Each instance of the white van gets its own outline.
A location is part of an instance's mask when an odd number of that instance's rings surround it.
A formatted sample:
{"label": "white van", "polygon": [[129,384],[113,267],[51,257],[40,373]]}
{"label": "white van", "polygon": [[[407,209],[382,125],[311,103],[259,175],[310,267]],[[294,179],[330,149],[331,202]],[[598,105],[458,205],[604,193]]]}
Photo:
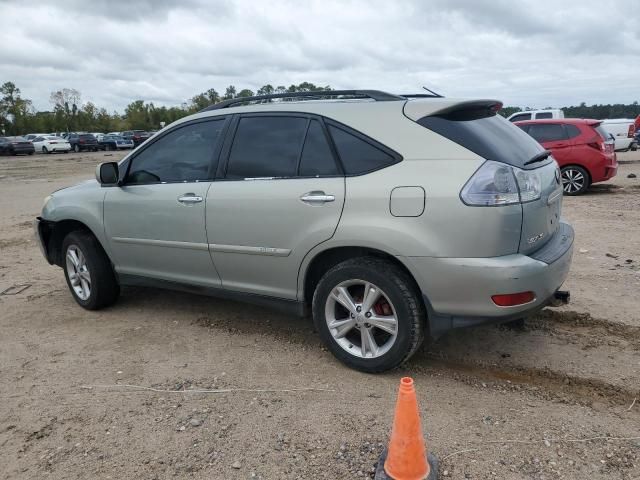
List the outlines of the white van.
{"label": "white van", "polygon": [[635,131],[634,119],[606,119],[602,121],[601,126],[609,133],[615,137],[615,150],[637,150],[637,144],[634,139]]}
{"label": "white van", "polygon": [[514,113],[507,118],[511,122],[531,120],[551,119],[555,119],[564,118],[564,114],[563,110],[559,109],[548,109],[546,110],[534,110],[519,112]]}

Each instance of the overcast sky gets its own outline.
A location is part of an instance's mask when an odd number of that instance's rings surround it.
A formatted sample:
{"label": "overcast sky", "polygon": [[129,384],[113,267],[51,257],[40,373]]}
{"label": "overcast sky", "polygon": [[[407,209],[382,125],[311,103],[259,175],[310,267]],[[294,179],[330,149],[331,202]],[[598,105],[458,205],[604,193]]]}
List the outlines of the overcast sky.
{"label": "overcast sky", "polygon": [[416,92],[424,85],[449,97],[485,97],[501,99],[508,105],[540,107],[590,103],[630,103],[640,99],[640,5],[637,0],[491,0],[339,1],[125,0],[0,0],[0,82],[13,81],[40,111],[50,109],[49,92],[66,87],[80,90],[83,100],[118,111],[137,98],[163,105],[177,105],[212,87],[222,93],[227,85],[255,90],[264,84],[287,85],[306,81],[335,88],[376,88],[398,93]]}

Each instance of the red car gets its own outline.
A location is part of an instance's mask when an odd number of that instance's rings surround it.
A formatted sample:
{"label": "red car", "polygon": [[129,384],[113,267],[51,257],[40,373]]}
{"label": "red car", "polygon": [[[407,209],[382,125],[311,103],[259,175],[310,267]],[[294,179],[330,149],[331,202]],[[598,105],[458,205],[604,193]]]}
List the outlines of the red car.
{"label": "red car", "polygon": [[550,151],[560,166],[563,185],[565,195],[577,195],[585,192],[591,184],[608,180],[616,175],[618,167],[613,139],[600,125],[602,121],[587,119],[564,119],[555,119],[515,122],[515,124],[535,139],[545,148]]}

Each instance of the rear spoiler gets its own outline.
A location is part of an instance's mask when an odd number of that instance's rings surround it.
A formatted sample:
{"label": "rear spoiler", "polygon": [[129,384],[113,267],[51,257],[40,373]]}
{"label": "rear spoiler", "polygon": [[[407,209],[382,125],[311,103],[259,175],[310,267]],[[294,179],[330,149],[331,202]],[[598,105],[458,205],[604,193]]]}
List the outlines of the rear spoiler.
{"label": "rear spoiler", "polygon": [[407,117],[415,121],[426,116],[433,116],[455,121],[475,120],[476,119],[494,116],[501,109],[503,105],[501,101],[490,99],[475,100],[450,101],[435,105],[433,101],[430,102],[415,100],[407,102],[404,107],[404,112]]}

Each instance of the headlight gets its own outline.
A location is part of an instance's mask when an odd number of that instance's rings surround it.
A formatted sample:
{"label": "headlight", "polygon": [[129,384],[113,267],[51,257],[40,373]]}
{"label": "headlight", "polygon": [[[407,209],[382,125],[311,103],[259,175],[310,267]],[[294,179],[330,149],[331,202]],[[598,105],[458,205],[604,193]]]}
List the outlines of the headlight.
{"label": "headlight", "polygon": [[541,182],[538,173],[534,170],[523,170],[516,167],[493,161],[487,161],[478,169],[463,188],[460,195],[465,204],[473,206],[498,206],[529,202],[539,199],[541,194]]}

